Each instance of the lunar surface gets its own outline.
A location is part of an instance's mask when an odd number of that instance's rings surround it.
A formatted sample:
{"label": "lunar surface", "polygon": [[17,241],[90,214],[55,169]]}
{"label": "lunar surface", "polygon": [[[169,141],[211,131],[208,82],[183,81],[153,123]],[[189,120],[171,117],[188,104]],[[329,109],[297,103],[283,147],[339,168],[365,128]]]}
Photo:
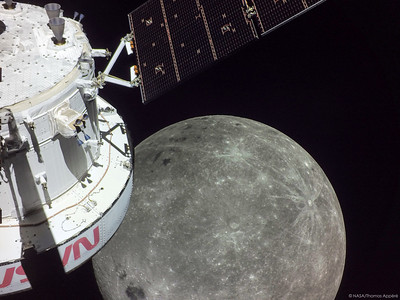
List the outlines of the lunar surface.
{"label": "lunar surface", "polygon": [[340,206],[334,191],[323,171],[308,153],[290,138],[275,129],[251,120],[228,116],[209,116],[191,119],[174,124],[156,133],[137,146],[135,150],[135,186],[129,210],[120,228],[112,239],[92,260],[97,281],[104,299],[334,299],[341,281],[345,259],[345,229]]}

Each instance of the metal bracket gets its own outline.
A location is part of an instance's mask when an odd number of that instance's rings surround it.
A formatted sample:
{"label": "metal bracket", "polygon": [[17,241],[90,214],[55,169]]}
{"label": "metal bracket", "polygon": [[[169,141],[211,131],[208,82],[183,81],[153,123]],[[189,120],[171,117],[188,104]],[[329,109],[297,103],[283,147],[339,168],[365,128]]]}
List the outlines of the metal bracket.
{"label": "metal bracket", "polygon": [[140,77],[138,73],[138,70],[136,66],[131,66],[131,79],[130,81],[119,78],[110,74],[113,67],[120,55],[124,47],[126,48],[128,55],[130,55],[133,53],[132,46],[133,34],[129,32],[125,37],[121,38],[120,43],[117,48],[115,52],[112,56],[104,72],[98,72],[97,82],[98,86],[102,87],[108,82],[119,85],[131,88],[140,86]]}
{"label": "metal bracket", "polygon": [[3,124],[4,125],[8,126],[8,134],[4,136],[0,135],[0,158],[6,157],[10,154],[16,153],[26,148],[27,146],[27,137],[22,137],[19,133],[18,127],[12,111],[6,108],[0,109],[0,130]]}
{"label": "metal bracket", "polygon": [[122,123],[118,123],[115,125],[107,131],[106,132],[102,131],[101,132],[101,137],[107,142],[114,148],[119,152],[126,157],[131,157],[131,150],[129,145],[128,144],[124,144],[124,150],[121,149],[116,145],[110,141],[107,137],[108,135],[112,135],[112,133],[115,129],[120,128],[122,134],[126,134],[126,129],[124,124]]}

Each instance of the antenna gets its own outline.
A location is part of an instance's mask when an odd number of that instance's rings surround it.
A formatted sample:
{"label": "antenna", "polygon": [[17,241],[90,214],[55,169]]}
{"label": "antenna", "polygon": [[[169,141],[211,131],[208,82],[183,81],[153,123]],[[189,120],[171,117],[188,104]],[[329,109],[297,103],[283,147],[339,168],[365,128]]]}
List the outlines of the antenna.
{"label": "antenna", "polygon": [[65,25],[65,20],[62,18],[56,17],[54,17],[50,19],[49,24],[52,31],[55,36],[55,40],[53,40],[56,45],[60,45],[65,44],[65,38],[63,38],[63,36]]}

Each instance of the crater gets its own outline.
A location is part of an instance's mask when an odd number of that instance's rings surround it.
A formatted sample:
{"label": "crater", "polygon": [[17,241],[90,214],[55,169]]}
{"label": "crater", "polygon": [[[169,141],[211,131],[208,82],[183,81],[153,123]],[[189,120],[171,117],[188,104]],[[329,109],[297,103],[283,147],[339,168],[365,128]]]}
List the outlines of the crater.
{"label": "crater", "polygon": [[126,289],[126,295],[130,298],[128,299],[135,300],[142,300],[146,299],[145,293],[144,292],[142,288],[134,287],[131,283]]}

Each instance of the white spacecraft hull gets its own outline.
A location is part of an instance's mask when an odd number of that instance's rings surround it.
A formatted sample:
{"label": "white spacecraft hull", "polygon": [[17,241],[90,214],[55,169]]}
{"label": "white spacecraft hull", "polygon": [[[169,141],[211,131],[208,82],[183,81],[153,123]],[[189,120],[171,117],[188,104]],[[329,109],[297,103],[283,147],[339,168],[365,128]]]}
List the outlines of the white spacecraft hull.
{"label": "white spacecraft hull", "polygon": [[[129,204],[132,188],[133,175],[131,176],[126,184],[126,186],[121,195],[107,213],[91,226],[90,226],[77,236],[71,240],[57,247],[61,259],[66,272],[73,270],[85,262],[104,246],[116,231],[127,210]],[[31,285],[27,277],[20,261],[10,263],[0,266],[0,295],[9,294],[31,289]]]}
{"label": "white spacecraft hull", "polygon": [[29,257],[39,255],[52,249],[58,249],[59,261],[65,272],[70,272],[86,261],[105,245],[119,227],[127,210],[132,190],[133,168],[130,141],[122,118],[114,107],[98,95],[99,86],[95,76],[94,57],[97,53],[92,48],[79,22],[65,18],[64,44],[55,44],[53,34],[48,25],[49,20],[44,9],[33,5],[18,3],[10,11],[3,6],[4,2],[0,0],[0,16],[7,28],[1,33],[0,58],[2,73],[0,84],[0,296],[25,290],[31,288],[32,276],[26,267],[30,265]]}
{"label": "white spacecraft hull", "polygon": [[[71,240],[57,247],[65,271],[68,272],[76,268],[85,262],[104,246],[116,231],[127,210],[129,204],[132,188],[133,176],[130,176],[125,188],[119,198],[115,202],[108,212],[91,226],[84,228],[84,231]],[[31,285],[27,277],[20,261],[16,261],[11,263],[7,263],[0,266],[0,295],[9,294],[31,289]]]}
{"label": "white spacecraft hull", "polygon": [[[0,265],[0,295],[18,292],[32,288],[21,263],[24,245],[29,238],[29,247],[34,245],[36,252],[40,253],[56,247],[65,272],[70,272],[82,264],[102,248],[117,230],[123,219],[128,207],[133,185],[132,164],[120,152],[120,146],[129,143],[128,137],[120,128],[122,119],[108,103],[98,97],[99,106],[111,111],[101,115],[100,131],[105,132],[114,126],[118,129],[111,133],[109,141],[105,141],[100,147],[100,155],[96,165],[89,169],[90,179],[78,182],[65,193],[53,201],[54,205],[50,208],[45,206],[42,211],[32,214],[32,217],[27,217],[22,223],[17,220],[10,222],[3,221],[0,227],[1,240],[0,245],[2,257],[8,257],[8,261],[2,261]],[[36,222],[40,215],[45,215],[46,219]]]}

